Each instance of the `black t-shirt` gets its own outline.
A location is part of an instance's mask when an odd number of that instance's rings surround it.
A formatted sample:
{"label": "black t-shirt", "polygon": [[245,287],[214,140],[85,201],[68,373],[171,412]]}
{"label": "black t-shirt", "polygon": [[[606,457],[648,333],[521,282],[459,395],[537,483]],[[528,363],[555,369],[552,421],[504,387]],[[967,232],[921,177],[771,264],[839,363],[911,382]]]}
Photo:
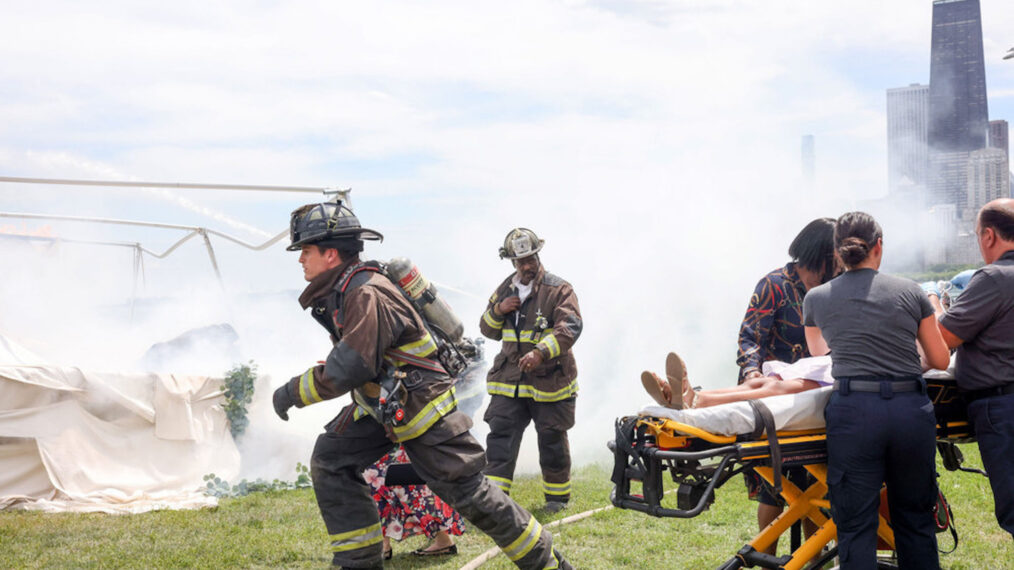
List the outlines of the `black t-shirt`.
{"label": "black t-shirt", "polygon": [[965,342],[958,347],[955,372],[959,387],[966,390],[984,389],[1014,383],[1014,249],[1003,254],[995,263],[985,266],[974,274],[968,284],[940,320],[943,327]]}

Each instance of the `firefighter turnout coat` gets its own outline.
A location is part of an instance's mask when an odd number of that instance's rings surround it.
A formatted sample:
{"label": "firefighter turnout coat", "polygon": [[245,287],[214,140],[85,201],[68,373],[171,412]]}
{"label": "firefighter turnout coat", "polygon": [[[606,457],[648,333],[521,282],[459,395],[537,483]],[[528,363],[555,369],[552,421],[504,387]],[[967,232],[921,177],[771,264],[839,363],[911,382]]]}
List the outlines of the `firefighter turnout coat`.
{"label": "firefighter turnout coat", "polygon": [[[300,297],[300,303],[331,335],[334,344],[325,362],[290,380],[285,387],[291,402],[299,408],[353,392],[354,403],[345,407],[318,438],[311,459],[311,472],[316,498],[330,538],[335,564],[347,567],[378,567],[382,565],[382,529],[377,509],[361,471],[391,450],[395,440],[402,443],[416,471],[437,495],[492,538],[515,564],[522,568],[571,568],[552,548],[552,537],[534,517],[481,475],[485,463],[483,449],[468,432],[472,420],[457,410],[452,382],[436,360],[437,347],[424,322],[400,289],[378,270],[379,264],[354,259],[314,278]],[[404,371],[401,414],[393,416],[376,409],[378,382],[393,370]]]}
{"label": "firefighter turnout coat", "polygon": [[[541,267],[533,281],[532,291],[518,310],[503,316],[497,316],[492,308],[504,298],[517,295],[512,282],[514,273],[503,281],[490,298],[487,308],[480,322],[480,329],[483,335],[491,339],[501,341],[501,351],[496,357],[488,374],[487,389],[489,394],[517,398],[530,398],[537,402],[555,402],[574,397],[578,391],[576,363],[571,348],[581,333],[583,326],[576,294],[569,283]],[[544,362],[529,373],[522,373],[519,367],[519,359],[533,349],[539,349]]]}
{"label": "firefighter turnout coat", "polygon": [[[489,338],[501,341],[501,351],[496,357],[488,375],[487,390],[492,397],[483,417],[491,429],[487,437],[487,477],[506,492],[510,493],[522,436],[528,424],[534,422],[537,435],[545,501],[568,502],[571,490],[570,475],[571,464],[567,431],[574,425],[576,396],[578,388],[576,364],[571,348],[581,333],[582,323],[576,295],[570,284],[541,267],[532,282],[532,289],[517,311],[500,316],[492,308],[506,297],[517,295],[511,275],[496,289],[480,322],[481,332]],[[531,350],[540,350],[544,361],[528,373],[520,371],[519,360]]]}

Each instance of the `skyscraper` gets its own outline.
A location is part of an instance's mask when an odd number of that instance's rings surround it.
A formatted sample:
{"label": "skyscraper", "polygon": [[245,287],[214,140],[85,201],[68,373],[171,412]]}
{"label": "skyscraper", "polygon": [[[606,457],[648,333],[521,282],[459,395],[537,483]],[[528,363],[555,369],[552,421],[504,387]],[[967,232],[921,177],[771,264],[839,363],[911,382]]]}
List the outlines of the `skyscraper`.
{"label": "skyscraper", "polygon": [[958,212],[962,212],[967,202],[967,161],[971,153],[987,146],[988,117],[980,5],[978,0],[935,0],[933,4],[930,71],[928,141],[930,149],[930,203],[950,203],[956,205]]}
{"label": "skyscraper", "polygon": [[913,84],[907,87],[888,89],[887,94],[888,160],[889,178],[889,188],[892,193],[913,187],[922,187],[927,183],[929,162],[927,130],[928,126],[928,105],[929,85]]}
{"label": "skyscraper", "polygon": [[988,147],[995,148],[1002,150],[1009,159],[1009,128],[1007,120],[994,120],[989,122],[989,142]]}

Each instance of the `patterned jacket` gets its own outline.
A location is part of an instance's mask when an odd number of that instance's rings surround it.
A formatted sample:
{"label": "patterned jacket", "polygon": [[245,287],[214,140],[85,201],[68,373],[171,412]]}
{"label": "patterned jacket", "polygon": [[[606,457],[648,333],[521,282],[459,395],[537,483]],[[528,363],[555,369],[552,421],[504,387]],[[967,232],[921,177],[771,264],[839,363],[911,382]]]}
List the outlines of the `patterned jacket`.
{"label": "patterned jacket", "polygon": [[[379,394],[379,377],[395,369],[409,372],[403,381],[408,392],[403,403],[404,420],[388,427],[398,442],[422,436],[443,417],[457,408],[451,380],[435,360],[437,348],[423,321],[399,288],[386,277],[354,259],[320,275],[310,282],[300,297],[300,304],[304,309],[311,308],[311,314],[331,335],[334,345],[325,362],[290,380],[288,388],[291,399],[300,407],[335,398],[351,391],[359,407],[353,416],[358,421],[374,410],[366,402]],[[458,413],[454,426],[443,421],[440,431],[450,430],[446,437],[465,431],[471,426],[468,418]],[[428,361],[433,369],[424,368]]]}
{"label": "patterned jacket", "polygon": [[[503,281],[493,294],[479,324],[482,334],[491,339],[501,341],[501,351],[496,357],[488,374],[487,389],[489,394],[517,398],[531,398],[539,402],[555,402],[574,397],[578,391],[576,363],[571,348],[581,333],[583,325],[576,295],[570,284],[541,268],[533,281],[532,291],[518,310],[499,317],[493,311],[493,306],[504,298],[516,295],[512,282],[513,274]],[[543,363],[530,372],[522,373],[519,367],[520,358],[533,349],[538,349],[542,353]]]}
{"label": "patterned jacket", "polygon": [[790,262],[785,267],[777,269],[764,276],[757,284],[742,322],[739,337],[739,348],[737,358],[741,380],[752,371],[761,371],[762,363],[767,360],[777,360],[791,363],[809,355],[805,339],[802,314],[802,304],[805,288],[795,268],[795,264]]}

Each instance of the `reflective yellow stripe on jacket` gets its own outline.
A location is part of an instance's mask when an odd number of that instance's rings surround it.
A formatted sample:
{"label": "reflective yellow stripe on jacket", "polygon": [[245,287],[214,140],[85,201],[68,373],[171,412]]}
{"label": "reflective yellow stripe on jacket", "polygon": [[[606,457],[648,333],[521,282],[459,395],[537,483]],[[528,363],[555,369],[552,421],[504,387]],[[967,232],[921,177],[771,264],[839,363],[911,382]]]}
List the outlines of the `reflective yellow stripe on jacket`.
{"label": "reflective yellow stripe on jacket", "polygon": [[516,562],[529,553],[535,546],[542,532],[542,526],[532,515],[525,529],[519,537],[507,546],[500,548],[503,552],[512,562]]}
{"label": "reflective yellow stripe on jacket", "polygon": [[304,406],[320,402],[324,399],[316,391],[313,371],[315,370],[311,367],[300,377],[299,386],[299,396]]}
{"label": "reflective yellow stripe on jacket", "polygon": [[[425,358],[437,352],[437,346],[434,340],[430,334],[426,333],[422,338],[416,341],[399,346],[393,348],[397,350],[416,357]],[[387,362],[397,367],[406,366],[412,362],[399,358],[395,355],[385,353],[384,358]]]}
{"label": "reflective yellow stripe on jacket", "polygon": [[551,330],[542,335],[537,344],[539,344],[545,347],[550,359],[560,356],[561,352],[561,348],[555,336]]}
{"label": "reflective yellow stripe on jacket", "polygon": [[486,324],[493,329],[498,330],[502,329],[504,322],[503,317],[497,317],[492,311],[492,307],[483,314],[483,319]]}
{"label": "reflective yellow stripe on jacket", "polygon": [[[547,335],[551,335],[552,331],[546,332],[542,331],[526,330],[517,331],[513,329],[503,329],[501,341],[506,342],[518,342],[530,344],[536,344]],[[557,356],[559,352],[559,347],[557,343]],[[556,343],[555,337],[552,342]]]}
{"label": "reflective yellow stripe on jacket", "polygon": [[380,523],[379,522],[371,526],[342,533],[330,535],[331,543],[331,548],[333,552],[343,552],[365,547],[382,542],[382,532]]}
{"label": "reflective yellow stripe on jacket", "polygon": [[424,407],[406,424],[399,426],[393,426],[393,431],[398,441],[403,442],[420,436],[442,417],[456,408],[455,388],[453,387],[431,401]]}
{"label": "reflective yellow stripe on jacket", "polygon": [[533,399],[537,402],[555,402],[567,399],[576,395],[579,390],[576,377],[569,385],[559,390],[553,392],[549,392],[536,389],[532,384],[513,384],[497,382],[487,382],[487,393],[491,395],[497,395],[515,398],[529,398]]}

